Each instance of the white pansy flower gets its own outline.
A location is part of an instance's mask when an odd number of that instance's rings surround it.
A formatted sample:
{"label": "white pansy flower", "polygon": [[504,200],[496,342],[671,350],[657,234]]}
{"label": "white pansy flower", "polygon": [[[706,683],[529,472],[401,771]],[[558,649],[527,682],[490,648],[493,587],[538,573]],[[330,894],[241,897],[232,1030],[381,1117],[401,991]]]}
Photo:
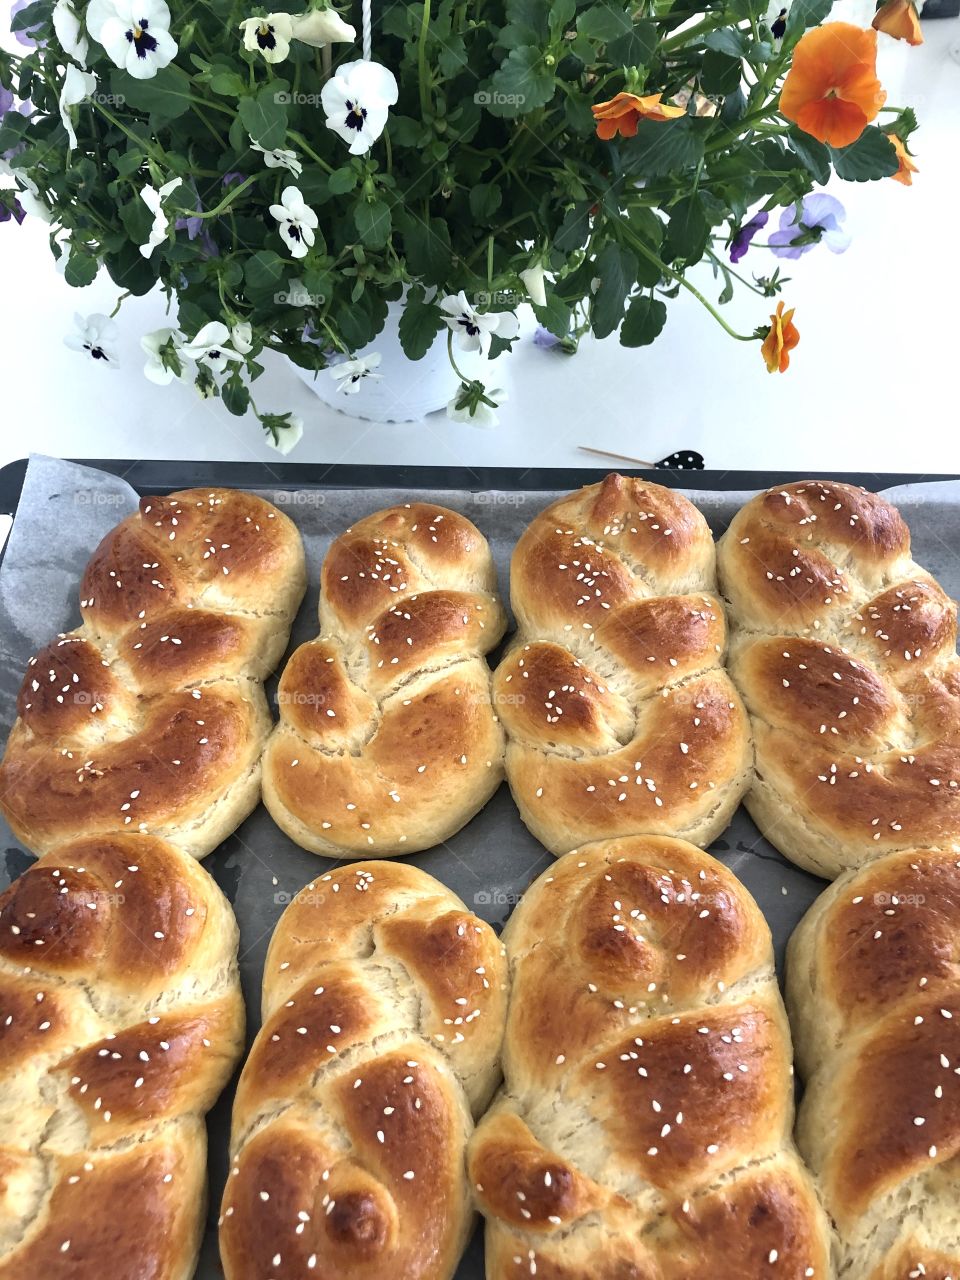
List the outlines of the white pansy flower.
{"label": "white pansy flower", "polygon": [[334,42],[352,42],[356,37],[356,29],[342,19],[333,8],[311,10],[301,14],[292,16],[292,37],[311,46],[321,48]]}
{"label": "white pansy flower", "polygon": [[170,34],[170,11],[164,0],[90,0],[86,15],[87,28],[93,38],[102,45],[112,61],[136,79],[149,79],[170,63],[177,54],[178,46]]}
{"label": "white pansy flower", "polygon": [[297,416],[291,414],[286,425],[277,429],[279,434],[275,438],[272,433],[267,432],[267,442],[278,452],[284,455],[288,454],[300,440],[303,434],[304,426],[303,420]]}
{"label": "white pansy flower", "polygon": [[519,273],[522,282],[532,302],[539,306],[546,306],[547,302],[545,288],[545,276],[543,266],[538,264]]}
{"label": "white pansy flower", "polygon": [[230,331],[230,336],[234,349],[242,355],[248,354],[253,349],[252,332],[252,324],[248,321],[240,321],[233,325]]}
{"label": "white pansy flower", "polygon": [[288,13],[274,13],[261,17],[249,17],[238,25],[243,32],[243,45],[245,49],[261,53],[268,63],[279,63],[288,57],[292,33],[292,20]]}
{"label": "white pansy flower", "polygon": [[[498,409],[507,399],[506,393],[500,388],[485,390],[484,397],[472,405],[472,399],[464,395],[464,387],[462,386],[447,405],[447,416],[451,421],[466,423],[476,427],[488,429],[499,425]],[[493,404],[485,403],[492,400]]]}
{"label": "white pansy flower", "polygon": [[478,313],[467,299],[462,290],[458,295],[449,295],[442,300],[440,305],[445,321],[455,337],[458,346],[465,351],[479,351],[485,354],[489,350],[491,339],[494,335],[507,340],[516,337],[519,331],[519,321],[513,312]]}
{"label": "white pansy flower", "polygon": [[182,336],[177,330],[167,327],[145,334],[141,339],[141,347],[148,358],[144,366],[144,374],[151,382],[161,386],[167,385],[179,376],[174,369],[165,364],[161,354],[161,349],[170,345],[179,358],[182,351]]}
{"label": "white pansy flower", "polygon": [[326,117],[326,126],[348,143],[350,154],[358,155],[366,153],[381,134],[387,123],[388,109],[398,101],[398,88],[396,79],[388,69],[372,61],[358,60],[340,65],[333,77],[324,84],[321,93],[321,101]]}
{"label": "white pansy flower", "polygon": [[242,355],[230,345],[231,335],[226,325],[219,321],[212,321],[202,327],[195,337],[183,344],[182,351],[184,355],[216,372],[223,372],[230,361],[242,361]]}
{"label": "white pansy flower", "polygon": [[67,66],[59,101],[60,116],[68,137],[68,146],[71,151],[77,146],[77,138],[69,109],[85,100],[93,93],[97,83],[96,77],[92,72],[82,71],[72,63]]}
{"label": "white pansy flower", "polygon": [[52,12],[52,20],[55,33],[62,49],[84,67],[89,53],[89,43],[81,31],[79,19],[70,0],[57,0]]}
{"label": "white pansy flower", "polygon": [[263,147],[254,139],[251,143],[251,149],[262,154],[267,168],[285,168],[297,178],[302,174],[302,164],[299,160],[295,151],[281,148],[269,149]]}
{"label": "white pansy flower", "polygon": [[337,384],[337,390],[346,394],[355,394],[359,392],[361,382],[366,379],[379,380],[383,377],[376,371],[381,363],[382,356],[378,353],[373,353],[363,357],[354,357],[330,367],[329,372]]}
{"label": "white pansy flower", "polygon": [[270,205],[270,213],[278,221],[280,234],[294,258],[303,258],[315,240],[315,230],[318,225],[318,218],[315,212],[305,204],[302,194],[297,188],[291,186],[284,189],[281,198],[281,203]]}
{"label": "white pansy flower", "polygon": [[162,207],[164,199],[183,182],[178,176],[164,184],[158,189],[145,185],[140,194],[142,199],[154,216],[154,220],[147,242],[140,246],[140,252],[146,258],[150,258],[155,248],[166,239],[168,233],[169,219]]}
{"label": "white pansy flower", "polygon": [[77,332],[64,336],[64,344],[71,349],[85,354],[95,361],[113,369],[118,367],[119,361],[115,345],[118,334],[117,324],[105,315],[97,313],[86,317],[76,313],[74,319]]}

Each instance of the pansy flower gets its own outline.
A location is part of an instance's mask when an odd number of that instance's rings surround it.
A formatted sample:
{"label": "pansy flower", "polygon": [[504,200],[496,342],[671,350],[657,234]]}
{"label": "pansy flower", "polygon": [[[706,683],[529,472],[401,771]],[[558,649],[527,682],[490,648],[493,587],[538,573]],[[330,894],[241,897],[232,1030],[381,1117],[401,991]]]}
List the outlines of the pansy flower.
{"label": "pansy flower", "polygon": [[52,12],[52,21],[55,33],[62,49],[84,67],[89,53],[89,43],[81,31],[80,21],[70,0],[57,0]]}
{"label": "pansy flower", "polygon": [[382,358],[378,352],[361,357],[354,357],[331,366],[328,371],[337,384],[337,390],[345,394],[355,394],[359,392],[361,383],[365,380],[379,380],[383,377],[378,371]]}
{"label": "pansy flower", "polygon": [[394,75],[386,68],[372,61],[359,60],[340,65],[333,77],[324,84],[321,93],[321,101],[326,117],[326,126],[348,143],[350,154],[359,155],[366,153],[383,132],[388,118],[388,108],[396,103],[398,98],[398,86]]}
{"label": "pansy flower", "polygon": [[887,0],[877,11],[872,22],[872,27],[894,38],[903,40],[912,46],[918,46],[924,43],[918,12],[913,0]]}
{"label": "pansy flower", "polygon": [[852,237],[842,230],[841,223],[845,220],[846,212],[840,201],[825,192],[804,197],[801,201],[790,206],[781,213],[779,229],[768,236],[768,244],[776,257],[798,259],[821,241],[834,253],[843,253],[849,246]]}
{"label": "pansy flower", "polygon": [[262,146],[257,141],[251,140],[251,149],[263,155],[266,168],[285,168],[297,178],[302,174],[302,164],[293,150],[278,148],[269,149]]}
{"label": "pansy flower", "polygon": [[486,353],[489,349],[493,335],[508,340],[516,337],[519,330],[519,321],[513,312],[497,312],[479,313],[469,302],[462,290],[458,295],[449,295],[441,301],[440,308],[444,315],[444,320],[453,334],[458,346],[465,351]]}
{"label": "pansy flower", "polygon": [[523,284],[532,303],[545,308],[547,302],[545,287],[545,272],[541,263],[519,272],[520,279]]}
{"label": "pansy flower", "polygon": [[273,13],[262,17],[252,17],[246,19],[238,25],[243,32],[243,45],[246,50],[260,52],[268,63],[277,63],[285,60],[289,53],[290,42],[292,38],[292,17],[286,13]]}
{"label": "pansy flower", "polygon": [[618,133],[625,137],[636,136],[639,120],[645,119],[663,122],[684,116],[687,108],[663,103],[661,94],[641,96],[621,91],[610,100],[593,105],[591,109],[596,123],[597,136],[603,140],[610,140]]}
{"label": "pansy flower", "polygon": [[912,175],[919,171],[906,147],[905,143],[893,132],[886,135],[893,146],[896,153],[899,165],[897,172],[891,175],[892,179],[906,186],[912,186]]}
{"label": "pansy flower", "polygon": [[93,38],[101,44],[114,64],[138,80],[151,78],[174,59],[179,49],[169,31],[171,13],[164,0],[90,0],[86,15],[87,28]]}
{"label": "pansy flower", "polygon": [[93,92],[97,83],[96,77],[92,72],[82,71],[72,63],[67,65],[59,101],[59,109],[62,122],[67,133],[69,150],[74,150],[77,145],[77,138],[70,112],[70,108],[86,100]]}
{"label": "pansy flower", "polygon": [[290,186],[285,188],[281,196],[281,203],[270,205],[270,212],[279,224],[279,232],[294,258],[304,258],[315,240],[315,230],[318,225],[318,218],[315,212],[305,204],[302,194],[297,188]]}
{"label": "pansy flower", "polygon": [[[34,37],[34,33],[39,29],[39,23],[24,30],[13,31],[13,35],[17,42],[23,46],[32,49],[37,48],[37,41]],[[31,0],[14,0],[10,10],[10,17],[11,21],[33,1]]]}
{"label": "pansy flower", "polygon": [[183,375],[184,370],[181,360],[183,337],[176,329],[165,327],[141,336],[141,347],[148,358],[144,366],[144,375],[156,385],[164,386]]}
{"label": "pansy flower", "polygon": [[243,357],[231,344],[230,332],[225,324],[220,321],[212,321],[203,326],[194,338],[184,343],[181,348],[183,355],[195,361],[198,366],[205,367],[217,373],[223,372],[230,362],[242,361]]}
{"label": "pansy flower", "polygon": [[76,332],[65,336],[64,343],[68,348],[83,353],[96,362],[114,370],[120,365],[115,345],[118,334],[117,324],[106,315],[97,313],[86,317],[75,313]]}
{"label": "pansy flower", "polygon": [[806,133],[835,148],[845,147],[857,141],[868,124],[876,118],[887,97],[876,75],[877,33],[842,22],[832,22],[806,32],[795,48],[791,67],[785,79],[780,98],[780,112]]}
{"label": "pansy flower", "polygon": [[755,235],[766,226],[770,216],[766,211],[760,210],[736,232],[731,241],[729,256],[732,263],[736,264],[744,257]]}
{"label": "pansy flower", "polygon": [[292,16],[292,33],[294,38],[303,43],[320,48],[335,42],[353,42],[356,38],[356,29],[342,19],[333,8],[314,9],[301,14]]}
{"label": "pansy flower", "polygon": [[784,312],[784,303],[781,299],[777,304],[776,312],[770,317],[771,325],[764,339],[761,350],[768,372],[785,372],[790,365],[790,352],[799,344],[800,334],[793,323],[794,309]]}
{"label": "pansy flower", "polygon": [[447,416],[450,421],[461,422],[480,428],[490,429],[499,425],[498,409],[507,399],[506,393],[500,388],[487,389],[482,382],[476,380],[470,383],[462,382],[456,393],[447,406]]}
{"label": "pansy flower", "polygon": [[140,246],[140,252],[146,258],[150,258],[155,248],[166,239],[169,228],[169,218],[163,208],[163,202],[182,182],[182,178],[176,177],[156,189],[149,185],[144,187],[140,193],[141,198],[153,215],[154,219],[147,241]]}

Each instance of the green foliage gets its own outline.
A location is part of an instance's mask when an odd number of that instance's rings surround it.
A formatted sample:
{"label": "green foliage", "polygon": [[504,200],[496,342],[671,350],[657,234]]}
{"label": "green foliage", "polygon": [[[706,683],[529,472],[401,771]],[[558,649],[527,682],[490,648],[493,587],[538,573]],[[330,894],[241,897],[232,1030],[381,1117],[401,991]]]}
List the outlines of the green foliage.
{"label": "green foliage", "polygon": [[[41,48],[16,54],[0,51],[0,84],[33,102],[30,116],[11,111],[0,120],[0,151],[8,154],[22,196],[35,185],[54,212],[67,282],[82,288],[102,264],[120,289],[141,295],[158,284],[179,306],[179,327],[190,337],[210,319],[251,324],[254,350],[225,375],[200,379],[232,414],[246,413],[264,346],[288,353],[307,368],[323,368],[329,346],[352,352],[373,339],[385,323],[388,299],[404,297],[400,336],[407,356],[419,360],[445,326],[439,300],[463,290],[469,299],[525,296],[519,273],[537,262],[548,267],[547,305],[535,307],[538,320],[571,347],[587,329],[635,348],[653,342],[665,326],[667,305],[691,265],[706,259],[723,279],[722,303],[731,297],[735,279],[719,255],[750,210],[790,205],[836,175],[857,182],[896,173],[897,159],[887,134],[872,125],[853,146],[834,151],[779,116],[779,90],[798,39],[827,16],[829,0],[793,0],[782,41],[772,38],[762,0],[703,0],[694,12],[684,2],[640,6],[627,0],[485,0],[482,7],[430,0],[427,25],[420,0],[385,5],[375,27],[373,56],[395,74],[400,91],[383,135],[359,157],[326,125],[320,97],[326,77],[321,53],[294,41],[288,59],[273,66],[243,47],[237,25],[250,11],[241,0],[213,0],[171,20],[178,57],[152,77],[140,80],[115,67],[97,41],[90,40],[89,68],[98,76],[97,97],[72,109],[79,145],[69,152],[57,102],[66,61],[52,30],[53,0],[35,0],[14,18],[14,30],[39,29]],[[600,140],[591,108],[620,92],[690,104],[678,119],[641,118],[635,131]],[[293,185],[318,217],[315,242],[302,259],[292,259],[269,209]],[[184,179],[163,204],[168,233],[148,257],[140,252],[155,218],[141,196],[176,177]],[[251,141],[268,150],[288,149],[302,172],[269,166]],[[918,123],[910,108],[888,118],[885,128],[905,141]],[[268,432],[282,436],[286,416],[260,414]],[[334,66],[360,56],[357,47],[335,45]],[[199,211],[204,214],[199,235],[174,226]],[[303,343],[305,325],[317,340]]]}

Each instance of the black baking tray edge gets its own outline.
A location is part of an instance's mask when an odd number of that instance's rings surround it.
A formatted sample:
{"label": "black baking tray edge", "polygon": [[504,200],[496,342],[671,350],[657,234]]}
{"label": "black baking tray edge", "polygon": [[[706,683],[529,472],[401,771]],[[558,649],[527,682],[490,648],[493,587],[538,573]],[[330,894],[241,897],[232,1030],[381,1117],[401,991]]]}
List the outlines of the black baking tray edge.
{"label": "black baking tray edge", "polygon": [[[166,492],[191,487],[219,486],[252,489],[367,488],[456,489],[480,492],[491,490],[571,490],[598,480],[614,469],[625,475],[637,475],[670,487],[719,491],[760,489],[811,478],[843,481],[876,490],[906,483],[960,478],[955,473],[866,472],[750,470],[707,469],[703,471],[618,467],[614,458],[605,466],[561,467],[445,467],[398,464],[347,464],[216,461],[90,459],[80,458],[68,460],[118,475],[141,494]],[[0,514],[15,516],[28,461],[24,457],[0,468]]]}

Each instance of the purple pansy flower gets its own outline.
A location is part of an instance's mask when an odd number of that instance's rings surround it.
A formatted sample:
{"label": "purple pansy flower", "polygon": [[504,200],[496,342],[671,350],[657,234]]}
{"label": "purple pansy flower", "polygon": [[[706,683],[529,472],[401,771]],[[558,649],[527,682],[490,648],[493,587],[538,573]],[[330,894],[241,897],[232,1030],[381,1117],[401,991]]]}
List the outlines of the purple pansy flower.
{"label": "purple pansy flower", "polygon": [[767,223],[769,219],[769,214],[761,209],[749,221],[742,226],[732,239],[729,254],[731,262],[738,263],[745,255],[753,238]]}
{"label": "purple pansy flower", "polygon": [[780,228],[769,236],[769,246],[776,257],[798,259],[822,240],[833,253],[842,253],[848,248],[851,238],[841,227],[846,215],[843,205],[833,196],[823,193],[808,196],[781,212]]}
{"label": "purple pansy flower", "polygon": [[[37,47],[37,43],[33,33],[39,29],[39,23],[37,26],[24,30],[14,32],[14,37],[21,45],[32,49]],[[10,12],[11,21],[20,12],[27,7],[31,0],[14,0]]]}
{"label": "purple pansy flower", "polygon": [[245,175],[240,172],[236,171],[229,171],[222,176],[222,185],[226,187],[236,182],[242,181]]}
{"label": "purple pansy flower", "polygon": [[[219,257],[219,250],[206,225],[206,220],[198,216],[188,215],[176,219],[174,224],[175,230],[186,230],[190,241],[199,239],[207,258]],[[202,213],[202,204],[194,186],[195,209],[197,214]]]}
{"label": "purple pansy flower", "polygon": [[18,199],[14,196],[11,207],[4,203],[0,203],[0,223],[6,222],[13,218],[19,224],[23,223],[26,214]]}
{"label": "purple pansy flower", "polygon": [[14,108],[15,99],[13,93],[9,90],[0,85],[0,118],[10,111]]}
{"label": "purple pansy flower", "polygon": [[558,346],[561,340],[543,326],[538,325],[533,337],[534,345],[542,349],[548,350]]}

